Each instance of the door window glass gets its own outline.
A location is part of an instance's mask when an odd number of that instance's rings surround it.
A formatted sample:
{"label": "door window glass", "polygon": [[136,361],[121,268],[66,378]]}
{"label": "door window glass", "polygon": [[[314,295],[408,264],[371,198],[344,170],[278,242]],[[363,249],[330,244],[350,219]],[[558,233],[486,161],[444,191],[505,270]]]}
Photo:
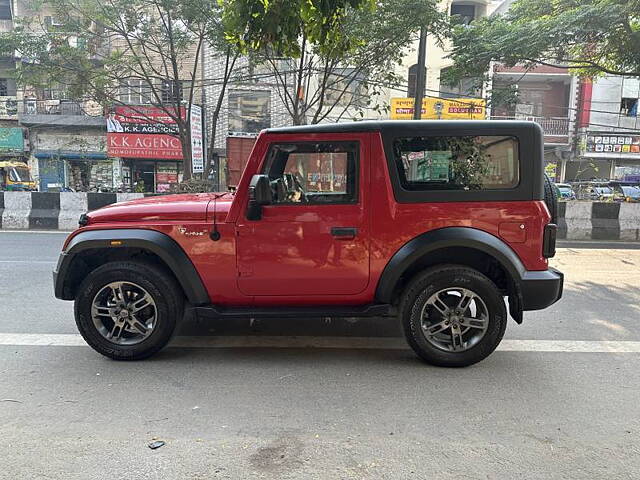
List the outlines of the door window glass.
{"label": "door window glass", "polygon": [[358,142],[311,142],[307,143],[292,143],[271,145],[264,171],[269,175],[274,193],[275,203],[305,203],[312,204],[353,203],[357,202]]}

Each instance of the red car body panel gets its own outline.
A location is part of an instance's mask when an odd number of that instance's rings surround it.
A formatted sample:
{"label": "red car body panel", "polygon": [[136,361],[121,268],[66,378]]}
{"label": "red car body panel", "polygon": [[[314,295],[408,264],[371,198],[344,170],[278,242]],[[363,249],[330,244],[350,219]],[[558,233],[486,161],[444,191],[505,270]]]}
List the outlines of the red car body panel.
{"label": "red car body panel", "polygon": [[[446,227],[467,227],[484,231],[501,239],[515,252],[527,270],[540,271],[549,268],[542,252],[543,230],[551,218],[543,201],[414,203],[397,203],[394,196],[380,132],[350,133],[295,134],[295,141],[358,141],[360,145],[360,171],[357,204],[330,205],[271,205],[263,207],[262,220],[250,221],[246,219],[249,184],[252,175],[261,172],[268,147],[273,142],[292,141],[292,134],[263,133],[258,137],[235,194],[206,194],[154,197],[110,206],[91,213],[89,224],[70,236],[84,231],[98,229],[143,228],[165,233],[177,242],[194,264],[213,304],[225,306],[312,305],[363,305],[373,303],[378,282],[387,263],[403,245],[423,233]],[[336,227],[357,228],[354,238],[336,238],[329,232]],[[221,238],[214,242],[209,236],[215,227]]]}

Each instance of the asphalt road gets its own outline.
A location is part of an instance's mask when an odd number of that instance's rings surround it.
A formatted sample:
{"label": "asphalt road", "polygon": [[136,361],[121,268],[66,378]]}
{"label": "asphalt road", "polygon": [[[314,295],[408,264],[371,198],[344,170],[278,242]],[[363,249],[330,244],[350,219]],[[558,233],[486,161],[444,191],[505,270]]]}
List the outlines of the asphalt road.
{"label": "asphalt road", "polygon": [[[425,366],[404,348],[377,348],[400,340],[398,326],[387,319],[346,320],[302,319],[286,321],[185,324],[175,345],[148,361],[133,363],[110,362],[84,346],[36,346],[8,341],[0,348],[0,478],[85,479],[160,479],[263,478],[384,479],[637,478],[640,467],[640,353],[640,250],[563,248],[553,263],[567,274],[563,301],[542,312],[526,313],[524,325],[509,324],[505,344],[526,345],[497,352],[475,367],[452,370]],[[52,298],[51,274],[64,234],[0,233],[0,338],[76,338],[71,303]],[[630,354],[617,347],[606,353],[580,353],[585,340],[590,345],[632,345]],[[236,339],[234,348],[196,348],[208,339]],[[299,335],[308,336],[327,348],[300,348]],[[546,340],[561,346],[556,351],[534,351]],[[146,446],[155,438],[167,443],[155,451]],[[263,339],[269,348],[257,347]]]}

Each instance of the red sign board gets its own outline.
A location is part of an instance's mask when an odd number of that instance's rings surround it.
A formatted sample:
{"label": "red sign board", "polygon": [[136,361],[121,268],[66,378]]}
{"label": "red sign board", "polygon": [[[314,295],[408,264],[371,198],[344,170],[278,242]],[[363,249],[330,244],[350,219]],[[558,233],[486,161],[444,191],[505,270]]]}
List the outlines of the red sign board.
{"label": "red sign board", "polygon": [[107,133],[107,149],[109,156],[116,157],[153,159],[183,159],[181,143],[179,138],[174,136],[161,134],[139,134],[117,133]]}
{"label": "red sign board", "polygon": [[[177,132],[177,125],[168,113],[163,109],[151,106],[118,106],[110,113],[107,119],[107,150],[109,156],[114,157],[153,159],[183,159],[182,148]],[[186,115],[183,108],[180,115]]]}

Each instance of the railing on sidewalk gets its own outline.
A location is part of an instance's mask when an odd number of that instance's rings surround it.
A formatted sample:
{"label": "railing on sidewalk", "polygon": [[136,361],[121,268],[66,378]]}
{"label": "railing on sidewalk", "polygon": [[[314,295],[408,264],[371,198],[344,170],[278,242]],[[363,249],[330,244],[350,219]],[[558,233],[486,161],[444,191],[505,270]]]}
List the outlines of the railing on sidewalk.
{"label": "railing on sidewalk", "polygon": [[533,121],[537,123],[542,127],[545,136],[556,136],[560,137],[569,135],[569,119],[565,117],[553,117],[521,116],[491,116],[490,120],[514,120]]}

